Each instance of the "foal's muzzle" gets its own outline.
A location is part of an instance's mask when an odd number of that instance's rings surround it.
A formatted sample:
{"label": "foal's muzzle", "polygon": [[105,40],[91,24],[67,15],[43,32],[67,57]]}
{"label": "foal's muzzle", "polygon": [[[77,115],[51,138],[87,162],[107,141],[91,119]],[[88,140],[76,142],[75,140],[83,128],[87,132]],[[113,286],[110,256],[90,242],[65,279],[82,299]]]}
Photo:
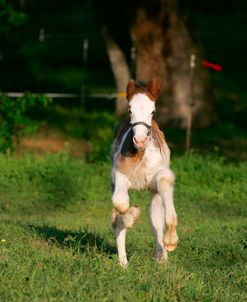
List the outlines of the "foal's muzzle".
{"label": "foal's muzzle", "polygon": [[135,136],[133,137],[133,141],[134,145],[137,150],[141,150],[145,149],[146,146],[149,138],[151,134],[151,126],[147,124],[144,122],[135,122],[137,123],[132,123],[131,126],[132,128],[138,125],[142,125],[146,127],[148,130],[147,135],[143,138],[139,138]]}

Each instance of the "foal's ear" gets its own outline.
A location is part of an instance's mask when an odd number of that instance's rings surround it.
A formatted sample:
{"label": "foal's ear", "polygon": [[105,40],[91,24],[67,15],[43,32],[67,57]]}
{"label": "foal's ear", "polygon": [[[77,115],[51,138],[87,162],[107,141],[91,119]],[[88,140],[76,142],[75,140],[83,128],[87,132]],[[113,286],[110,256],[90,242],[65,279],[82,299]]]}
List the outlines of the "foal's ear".
{"label": "foal's ear", "polygon": [[131,79],[128,84],[127,87],[127,100],[130,101],[133,96],[136,92],[136,81],[132,79]]}
{"label": "foal's ear", "polygon": [[160,92],[161,86],[161,79],[159,77],[155,77],[153,78],[152,78],[148,84],[148,91],[151,95],[154,101],[158,98]]}

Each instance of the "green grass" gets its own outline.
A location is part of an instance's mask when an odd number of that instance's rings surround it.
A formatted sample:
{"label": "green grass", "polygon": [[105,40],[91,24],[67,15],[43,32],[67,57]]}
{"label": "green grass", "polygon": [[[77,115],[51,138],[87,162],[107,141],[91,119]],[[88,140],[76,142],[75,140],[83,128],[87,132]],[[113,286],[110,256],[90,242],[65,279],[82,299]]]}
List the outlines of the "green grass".
{"label": "green grass", "polygon": [[247,271],[246,263],[247,255],[247,238],[246,177],[247,163],[228,163],[223,158],[204,157],[196,155],[174,157],[172,167],[177,177],[175,195],[175,201],[178,214],[180,243],[176,251],[169,254],[168,266],[160,266],[155,262],[153,240],[147,218],[147,210],[150,194],[146,192],[131,192],[133,203],[140,205],[142,209],[141,221],[128,233],[127,246],[129,265],[127,269],[121,269],[117,262],[114,236],[110,226],[110,216],[111,208],[109,182],[110,164],[106,162],[89,164],[65,154],[60,154],[37,158],[26,157],[18,158],[0,156],[0,281],[0,301],[225,301],[246,301]]}

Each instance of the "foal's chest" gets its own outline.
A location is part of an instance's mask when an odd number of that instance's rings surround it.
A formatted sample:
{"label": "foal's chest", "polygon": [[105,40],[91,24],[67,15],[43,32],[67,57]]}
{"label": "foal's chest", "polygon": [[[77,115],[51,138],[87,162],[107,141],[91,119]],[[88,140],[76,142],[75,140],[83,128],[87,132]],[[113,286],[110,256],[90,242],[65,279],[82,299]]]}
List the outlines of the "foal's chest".
{"label": "foal's chest", "polygon": [[154,185],[155,177],[159,171],[165,167],[165,163],[159,149],[151,142],[148,146],[143,154],[137,155],[140,157],[123,157],[122,158],[120,154],[118,166],[119,170],[125,174],[128,178],[130,183],[130,187],[138,190],[152,188]]}

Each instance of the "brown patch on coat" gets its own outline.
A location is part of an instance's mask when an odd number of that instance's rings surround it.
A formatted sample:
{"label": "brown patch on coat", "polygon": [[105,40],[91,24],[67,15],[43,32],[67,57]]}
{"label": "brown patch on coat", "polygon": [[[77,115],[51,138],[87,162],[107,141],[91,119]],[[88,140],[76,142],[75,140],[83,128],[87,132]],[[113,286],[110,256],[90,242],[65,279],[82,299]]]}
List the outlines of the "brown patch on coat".
{"label": "brown patch on coat", "polygon": [[158,125],[156,121],[152,120],[152,124],[151,129],[152,136],[154,140],[154,141],[159,148],[161,153],[164,157],[167,157],[169,155],[170,151],[165,140],[164,133],[160,130]]}
{"label": "brown patch on coat", "polygon": [[139,151],[132,155],[124,156],[120,153],[117,160],[117,164],[116,165],[119,171],[125,174],[127,174],[134,168],[132,167],[136,165],[142,160],[144,153],[144,151]]}
{"label": "brown patch on coat", "polygon": [[161,87],[161,82],[160,78],[156,77],[155,77],[148,82],[146,82],[136,81],[132,79],[129,82],[127,86],[127,100],[130,101],[135,94],[139,93],[143,93],[147,95],[152,101],[156,101],[159,95]]}

